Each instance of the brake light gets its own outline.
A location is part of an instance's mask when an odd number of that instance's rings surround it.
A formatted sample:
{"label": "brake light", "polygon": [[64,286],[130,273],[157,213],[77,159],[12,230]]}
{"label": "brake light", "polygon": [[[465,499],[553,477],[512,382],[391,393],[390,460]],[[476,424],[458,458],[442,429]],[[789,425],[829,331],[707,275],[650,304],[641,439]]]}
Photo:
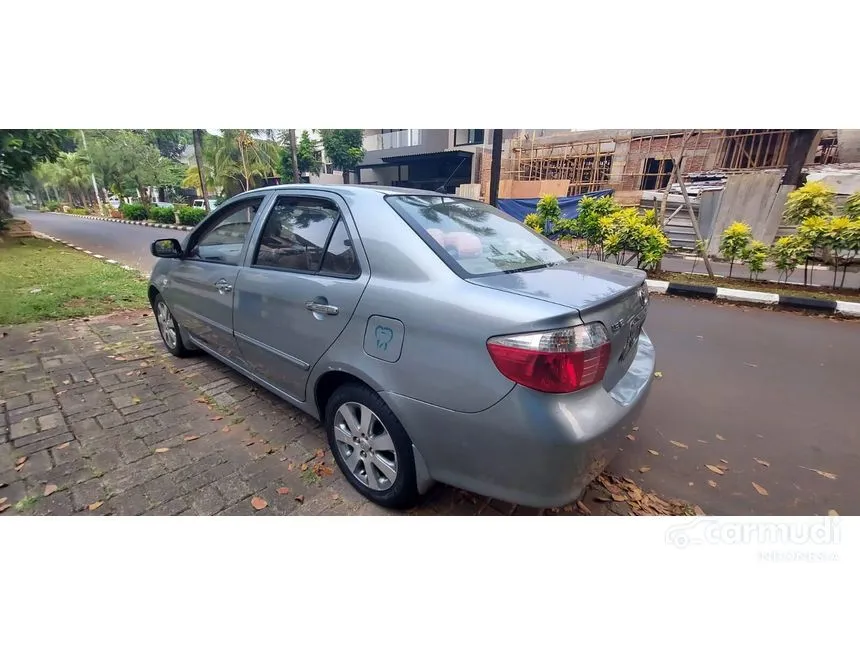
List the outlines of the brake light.
{"label": "brake light", "polygon": [[605,328],[600,322],[550,331],[490,338],[487,343],[488,350],[497,368],[504,376],[521,385],[538,391],[550,393],[570,393],[602,381],[608,365],[610,353],[609,339]]}

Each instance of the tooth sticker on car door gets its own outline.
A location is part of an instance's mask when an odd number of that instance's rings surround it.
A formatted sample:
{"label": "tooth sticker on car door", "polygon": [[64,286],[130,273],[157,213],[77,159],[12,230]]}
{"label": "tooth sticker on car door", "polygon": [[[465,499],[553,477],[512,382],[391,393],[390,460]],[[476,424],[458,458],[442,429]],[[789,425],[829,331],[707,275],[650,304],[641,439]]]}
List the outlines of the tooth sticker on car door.
{"label": "tooth sticker on car door", "polygon": [[371,356],[389,362],[396,362],[399,358],[401,353],[405,330],[401,321],[395,319],[379,316],[371,316],[368,321],[364,341],[364,351]]}

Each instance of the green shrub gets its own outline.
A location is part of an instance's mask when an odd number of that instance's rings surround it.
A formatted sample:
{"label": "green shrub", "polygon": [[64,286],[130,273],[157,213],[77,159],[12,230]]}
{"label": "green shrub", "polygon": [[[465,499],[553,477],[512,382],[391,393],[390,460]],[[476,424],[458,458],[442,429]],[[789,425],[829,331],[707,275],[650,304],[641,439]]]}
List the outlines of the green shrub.
{"label": "green shrub", "polygon": [[69,214],[82,215],[88,215],[89,211],[85,208],[77,207],[73,207],[68,209]]}
{"label": "green shrub", "polygon": [[739,221],[735,221],[724,230],[721,236],[719,249],[725,259],[730,260],[730,266],[729,277],[731,277],[734,263],[737,259],[742,259],[752,240],[752,235],[751,228],[748,224]]}
{"label": "green shrub", "polygon": [[814,216],[823,217],[829,217],[833,213],[835,201],[835,192],[820,182],[808,182],[803,186],[789,193],[787,199],[784,214],[785,219],[789,222],[795,224],[801,224],[807,219]]}
{"label": "green shrub", "polygon": [[548,233],[562,218],[562,212],[558,202],[558,198],[550,194],[542,196],[537,205],[536,213],[531,213],[525,216],[524,223],[537,232],[543,234]]}
{"label": "green shrub", "polygon": [[525,225],[531,228],[535,231],[542,234],[545,233],[543,223],[540,217],[537,213],[531,213],[527,214],[524,220]]}
{"label": "green shrub", "polygon": [[599,220],[601,244],[600,255],[604,258],[608,256],[615,256],[617,264],[630,264],[635,258],[637,268],[646,269],[654,268],[669,249],[670,241],[656,225],[649,222],[649,212],[641,213],[635,208],[625,208],[603,216]]}
{"label": "green shrub", "polygon": [[860,253],[860,221],[851,219],[847,217],[834,217],[829,220],[827,229],[823,237],[823,243],[832,253],[834,264],[833,288],[835,288],[840,259],[844,256],[845,261],[843,267],[842,281],[840,286],[844,286],[844,282],[848,264]]}
{"label": "green shrub", "polygon": [[169,207],[154,207],[150,209],[149,218],[155,222],[165,224],[175,224],[175,216],[174,209]]}
{"label": "green shrub", "polygon": [[756,240],[752,240],[744,250],[742,257],[750,273],[750,280],[755,279],[765,268],[765,263],[769,255],[769,247],[763,242]]}
{"label": "green shrub", "polygon": [[604,229],[601,225],[600,221],[602,217],[609,216],[621,209],[610,195],[598,199],[584,196],[579,202],[579,213],[572,227],[572,231],[575,236],[585,239],[587,244],[586,254],[588,258],[592,253],[596,253],[599,259],[603,259],[603,243]]}
{"label": "green shrub", "polygon": [[47,200],[44,205],[47,211],[55,212],[59,212],[61,208],[60,202],[56,200]]}
{"label": "green shrub", "polygon": [[771,248],[770,253],[776,267],[780,273],[780,277],[784,276],[786,282],[802,261],[809,257],[811,250],[808,241],[798,234],[779,238]]}
{"label": "green shrub", "polygon": [[180,224],[187,226],[194,226],[204,219],[206,215],[205,209],[188,206],[184,206],[179,208],[177,213]]}
{"label": "green shrub", "polygon": [[860,220],[860,191],[857,191],[848,198],[842,208],[843,215],[853,220]]}
{"label": "green shrub", "polygon": [[147,219],[148,215],[148,209],[143,203],[132,203],[130,204],[122,204],[119,209],[123,215],[125,219],[133,221],[142,221]]}

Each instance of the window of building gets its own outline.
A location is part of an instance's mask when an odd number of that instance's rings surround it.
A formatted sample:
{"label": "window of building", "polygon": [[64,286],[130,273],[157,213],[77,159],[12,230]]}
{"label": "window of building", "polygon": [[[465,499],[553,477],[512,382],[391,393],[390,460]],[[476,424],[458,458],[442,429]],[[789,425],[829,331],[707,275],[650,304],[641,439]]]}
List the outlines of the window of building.
{"label": "window of building", "polygon": [[721,153],[718,157],[721,161],[720,169],[733,170],[771,168],[784,166],[787,152],[790,132],[785,130],[727,130],[721,146]]}
{"label": "window of building", "polygon": [[670,180],[674,165],[673,159],[663,159],[649,158],[645,160],[642,179],[640,187],[641,190],[656,190],[664,188],[669,185]]}
{"label": "window of building", "polygon": [[483,144],[484,140],[485,129],[455,129],[454,134],[454,146],[469,145]]}

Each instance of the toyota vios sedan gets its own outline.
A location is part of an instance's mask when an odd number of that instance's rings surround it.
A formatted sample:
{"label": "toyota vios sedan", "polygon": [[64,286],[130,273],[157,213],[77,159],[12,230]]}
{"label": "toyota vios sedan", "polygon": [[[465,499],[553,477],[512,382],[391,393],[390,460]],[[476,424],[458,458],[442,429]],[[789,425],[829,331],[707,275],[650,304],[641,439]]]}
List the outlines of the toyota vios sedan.
{"label": "toyota vios sedan", "polygon": [[177,357],[200,348],[324,423],[333,456],[351,484],[366,497],[383,506],[402,508],[413,506],[435,481],[503,500],[536,507],[555,507],[574,501],[614,455],[649,393],[654,371],[654,347],[643,329],[649,301],[643,271],[573,257],[503,212],[477,201],[425,191],[383,186],[275,186],[246,192],[226,201],[181,241],[166,238],[152,244],[152,253],[160,259],[152,272],[149,295],[165,346]]}

